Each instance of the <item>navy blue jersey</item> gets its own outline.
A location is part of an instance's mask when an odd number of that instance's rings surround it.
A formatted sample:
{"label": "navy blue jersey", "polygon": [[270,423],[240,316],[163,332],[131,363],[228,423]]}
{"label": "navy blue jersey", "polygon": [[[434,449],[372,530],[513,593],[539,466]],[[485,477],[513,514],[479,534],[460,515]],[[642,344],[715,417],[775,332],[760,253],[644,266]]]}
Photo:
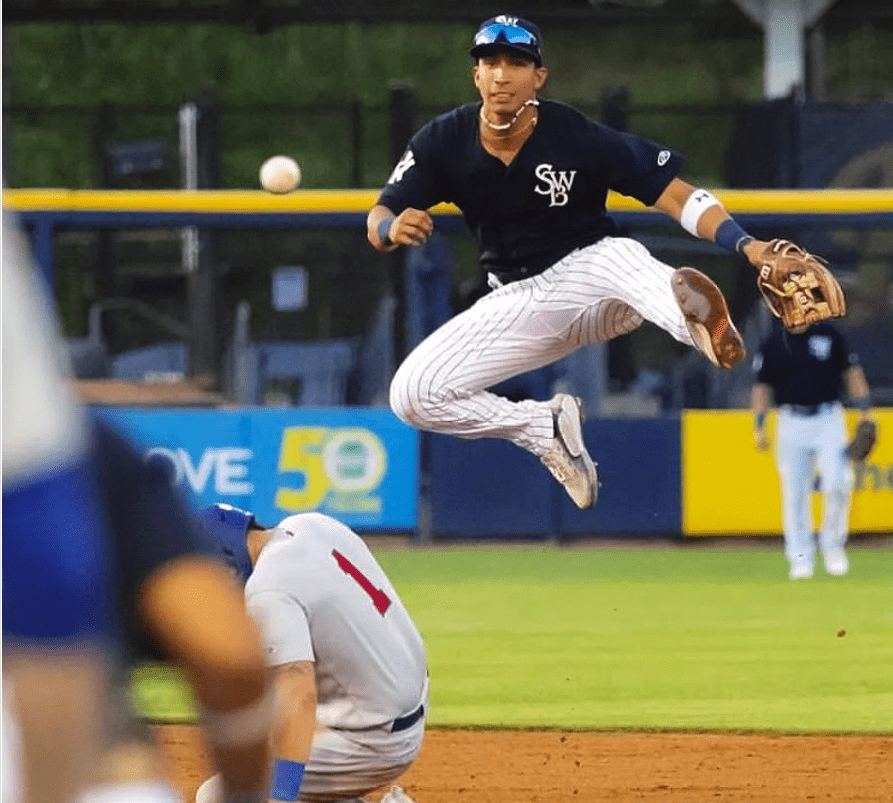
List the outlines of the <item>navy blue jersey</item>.
{"label": "navy blue jersey", "polygon": [[142,625],[138,610],[139,593],[147,579],[168,562],[191,555],[217,555],[214,545],[204,536],[178,491],[171,486],[168,475],[157,465],[148,465],[130,442],[106,422],[96,419],[94,428],[95,442],[95,463],[99,490],[110,525],[118,613],[127,659],[160,659],[165,657]]}
{"label": "navy blue jersey", "polygon": [[844,336],[834,327],[825,321],[814,325],[804,334],[792,334],[778,327],[763,343],[753,362],[757,382],[772,386],[775,404],[814,405],[842,399],[843,376],[847,369],[860,363],[857,354],[850,349]]}
{"label": "navy blue jersey", "polygon": [[485,151],[479,140],[480,103],[463,105],[432,120],[414,135],[380,195],[377,202],[398,214],[408,207],[425,210],[440,202],[451,202],[461,210],[467,224],[479,241],[482,269],[515,279],[539,273],[575,249],[592,244],[618,230],[605,209],[609,189],[636,199],[651,207],[682,167],[682,157],[673,151],[635,135],[615,131],[589,119],[571,106],[553,101],[539,101],[537,125],[510,166]]}

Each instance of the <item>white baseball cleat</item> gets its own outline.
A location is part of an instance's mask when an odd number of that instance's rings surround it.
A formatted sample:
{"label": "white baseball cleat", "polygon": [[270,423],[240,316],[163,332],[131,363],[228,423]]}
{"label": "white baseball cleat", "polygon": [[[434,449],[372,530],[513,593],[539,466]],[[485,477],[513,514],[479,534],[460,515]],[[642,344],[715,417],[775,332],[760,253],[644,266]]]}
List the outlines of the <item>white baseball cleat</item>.
{"label": "white baseball cleat", "polygon": [[829,575],[838,576],[844,576],[848,573],[849,565],[847,556],[842,548],[833,548],[827,550],[823,555],[825,570]]}
{"label": "white baseball cleat", "polygon": [[416,803],[400,786],[394,785],[381,799],[380,803]]}
{"label": "white baseball cleat", "polygon": [[812,578],[814,574],[814,570],[813,566],[806,564],[795,564],[791,566],[789,573],[789,578],[793,580],[808,579]]}
{"label": "white baseball cleat", "polygon": [[674,271],[671,280],[672,289],[695,345],[714,365],[724,368],[731,368],[742,360],[746,355],[744,343],[733,323],[725,300],[718,286],[705,274],[693,268],[683,267]]}
{"label": "white baseball cleat", "polygon": [[218,773],[205,780],[198,788],[195,793],[194,803],[218,803],[222,800],[223,788],[222,776]]}
{"label": "white baseball cleat", "polygon": [[559,393],[549,403],[553,413],[554,433],[553,444],[548,452],[540,460],[563,486],[578,508],[583,509],[591,508],[597,499],[599,484],[596,466],[588,452],[583,438],[579,400],[567,394]]}

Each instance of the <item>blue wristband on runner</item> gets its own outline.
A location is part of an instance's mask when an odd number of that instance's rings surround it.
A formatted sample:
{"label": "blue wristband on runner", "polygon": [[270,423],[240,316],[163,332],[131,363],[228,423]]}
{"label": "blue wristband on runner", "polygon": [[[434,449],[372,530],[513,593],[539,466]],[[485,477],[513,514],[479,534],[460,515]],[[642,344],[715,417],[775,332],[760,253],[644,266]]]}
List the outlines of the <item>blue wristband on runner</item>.
{"label": "blue wristband on runner", "polygon": [[270,796],[271,800],[282,801],[286,803],[293,803],[297,801],[304,774],[305,763],[278,759],[273,764],[272,780]]}
{"label": "blue wristband on runner", "polygon": [[721,223],[717,229],[714,238],[714,242],[721,247],[733,252],[742,253],[743,246],[756,239],[750,235],[733,219],[729,218]]}

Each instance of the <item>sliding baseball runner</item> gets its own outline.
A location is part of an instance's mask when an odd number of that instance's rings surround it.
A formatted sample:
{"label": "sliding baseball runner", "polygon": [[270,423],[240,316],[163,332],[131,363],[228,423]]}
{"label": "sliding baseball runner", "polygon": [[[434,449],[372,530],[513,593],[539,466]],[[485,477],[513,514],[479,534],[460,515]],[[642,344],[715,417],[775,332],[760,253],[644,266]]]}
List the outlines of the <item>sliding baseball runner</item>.
{"label": "sliding baseball runner", "polygon": [[766,246],[744,232],[714,195],[678,179],[683,159],[672,149],[594,122],[569,105],[537,98],[548,77],[538,26],[518,17],[503,15],[485,21],[476,33],[471,51],[473,80],[481,101],[459,107],[432,120],[414,135],[366,219],[369,242],[379,252],[424,244],[434,231],[430,208],[441,201],[456,204],[479,242],[481,266],[493,291],[431,334],[403,362],[392,381],[390,399],[395,414],[417,428],[469,438],[494,437],[507,439],[538,456],[581,509],[593,506],[599,486],[596,468],[583,439],[578,400],[560,392],[548,401],[510,401],[486,390],[507,378],[558,361],[580,347],[630,333],[648,319],[682,342],[698,349],[714,364],[727,369],[742,361],[746,351],[719,288],[704,274],[691,268],[674,269],[655,258],[640,242],[621,236],[605,208],[609,190],[635,198],[672,216],[690,233],[742,254],[757,267]]}
{"label": "sliding baseball runner", "polygon": [[[428,693],[427,657],[422,639],[395,589],[362,539],[345,525],[317,512],[290,516],[271,529],[258,524],[251,513],[218,504],[200,513],[203,526],[217,541],[234,570],[244,580],[247,609],[260,625],[274,679],[279,719],[271,731],[272,763],[271,801],[358,801],[362,795],[395,781],[414,761],[422,745]],[[196,803],[219,803],[213,777],[199,788]],[[388,792],[381,803],[412,803],[397,786]]]}

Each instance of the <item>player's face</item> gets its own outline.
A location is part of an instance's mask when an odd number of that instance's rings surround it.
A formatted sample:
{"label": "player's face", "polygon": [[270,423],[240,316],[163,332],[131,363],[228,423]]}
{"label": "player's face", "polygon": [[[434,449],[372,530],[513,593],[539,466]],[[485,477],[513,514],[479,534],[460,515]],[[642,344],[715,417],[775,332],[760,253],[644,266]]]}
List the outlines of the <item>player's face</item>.
{"label": "player's face", "polygon": [[545,67],[538,68],[531,60],[507,51],[499,51],[479,58],[473,69],[474,83],[479,92],[486,109],[494,114],[514,114],[524,102],[533,99],[544,84],[548,73]]}

